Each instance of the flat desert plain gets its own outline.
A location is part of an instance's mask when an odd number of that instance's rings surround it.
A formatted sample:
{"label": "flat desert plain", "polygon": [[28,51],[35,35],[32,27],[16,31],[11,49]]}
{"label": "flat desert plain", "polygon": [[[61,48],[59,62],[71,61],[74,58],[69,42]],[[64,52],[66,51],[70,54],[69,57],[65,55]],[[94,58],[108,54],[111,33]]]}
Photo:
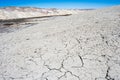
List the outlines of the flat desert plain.
{"label": "flat desert plain", "polygon": [[[24,21],[20,23],[18,22],[14,22],[7,21],[10,23],[7,23],[1,21],[0,32],[0,80],[120,80],[120,6],[114,6],[107,8],[94,10],[86,11],[75,14],[70,15],[68,16],[64,16],[50,17],[40,18],[29,20],[25,22]],[[4,23],[6,24],[5,25],[1,25]]]}

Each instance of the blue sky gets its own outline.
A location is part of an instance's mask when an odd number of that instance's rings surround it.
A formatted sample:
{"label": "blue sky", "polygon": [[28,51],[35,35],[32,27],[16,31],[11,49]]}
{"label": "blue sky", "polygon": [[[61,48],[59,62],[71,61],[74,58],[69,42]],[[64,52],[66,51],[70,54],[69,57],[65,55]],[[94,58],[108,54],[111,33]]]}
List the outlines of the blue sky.
{"label": "blue sky", "polygon": [[98,8],[107,7],[111,6],[120,5],[120,0],[0,0],[0,7],[13,6],[29,6],[34,7],[49,8]]}

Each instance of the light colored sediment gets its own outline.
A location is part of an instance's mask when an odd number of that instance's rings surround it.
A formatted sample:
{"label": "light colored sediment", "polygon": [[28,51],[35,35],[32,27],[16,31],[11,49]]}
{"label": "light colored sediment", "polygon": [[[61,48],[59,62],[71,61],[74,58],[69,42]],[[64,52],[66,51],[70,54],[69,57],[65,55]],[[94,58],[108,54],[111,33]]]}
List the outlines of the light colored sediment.
{"label": "light colored sediment", "polygon": [[0,19],[4,20],[7,19],[11,19],[24,18],[35,17],[48,16],[59,15],[72,14],[76,14],[77,13],[86,11],[86,10],[72,9],[59,9],[51,8],[49,9],[45,8],[47,9],[43,8],[39,8],[25,7],[8,7],[4,8],[0,8]]}
{"label": "light colored sediment", "polygon": [[81,13],[69,16],[65,16],[57,17],[53,19],[42,21],[38,24],[24,29],[9,33],[0,33],[0,80],[120,80],[120,6],[116,6],[118,7],[114,7],[92,11]]}

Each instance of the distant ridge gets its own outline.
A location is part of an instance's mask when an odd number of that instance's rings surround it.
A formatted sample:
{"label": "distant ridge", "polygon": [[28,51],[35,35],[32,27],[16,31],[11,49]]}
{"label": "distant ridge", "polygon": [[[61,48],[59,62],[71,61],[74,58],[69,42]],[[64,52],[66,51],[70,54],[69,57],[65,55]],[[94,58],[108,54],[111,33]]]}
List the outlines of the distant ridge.
{"label": "distant ridge", "polygon": [[76,14],[80,12],[91,10],[94,10],[92,9],[64,9],[50,8],[44,8],[30,7],[4,7],[0,8],[0,19],[11,19],[22,18],[37,17],[44,16],[59,15],[72,14]]}

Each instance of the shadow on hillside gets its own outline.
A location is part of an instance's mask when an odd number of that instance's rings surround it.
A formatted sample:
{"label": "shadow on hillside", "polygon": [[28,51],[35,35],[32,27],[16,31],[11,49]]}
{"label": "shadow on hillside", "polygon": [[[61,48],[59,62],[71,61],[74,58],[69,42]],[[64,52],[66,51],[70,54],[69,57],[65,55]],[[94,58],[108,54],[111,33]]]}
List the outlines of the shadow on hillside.
{"label": "shadow on hillside", "polygon": [[[3,33],[8,32],[6,33],[12,32],[16,30],[18,30],[28,27],[38,24],[38,23],[34,21],[37,21],[37,19],[48,18],[52,17],[65,16],[69,16],[72,14],[66,14],[64,15],[60,15],[46,16],[34,17],[24,18],[14,19],[0,20],[0,33]],[[44,19],[42,20],[38,20],[40,21],[48,20],[49,19]]]}

